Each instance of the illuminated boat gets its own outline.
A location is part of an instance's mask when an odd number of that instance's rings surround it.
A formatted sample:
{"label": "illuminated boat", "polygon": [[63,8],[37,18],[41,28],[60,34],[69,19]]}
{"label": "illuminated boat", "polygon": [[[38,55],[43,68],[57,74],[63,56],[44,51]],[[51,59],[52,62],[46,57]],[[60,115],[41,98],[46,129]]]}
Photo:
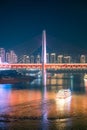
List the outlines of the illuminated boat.
{"label": "illuminated boat", "polygon": [[84,80],[87,81],[87,74],[84,75]]}
{"label": "illuminated boat", "polygon": [[70,89],[62,89],[60,90],[59,90],[57,95],[57,99],[65,99],[69,97],[71,97],[71,93]]}

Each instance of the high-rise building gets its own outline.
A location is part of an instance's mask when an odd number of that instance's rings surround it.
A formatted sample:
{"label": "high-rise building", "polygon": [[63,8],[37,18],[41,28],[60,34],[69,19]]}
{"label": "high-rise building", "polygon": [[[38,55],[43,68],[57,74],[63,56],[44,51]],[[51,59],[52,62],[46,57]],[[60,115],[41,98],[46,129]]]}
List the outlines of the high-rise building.
{"label": "high-rise building", "polygon": [[37,55],[36,58],[36,63],[41,63],[41,59],[40,55]]}
{"label": "high-rise building", "polygon": [[49,53],[46,53],[46,62],[49,63],[50,62],[49,59]]}
{"label": "high-rise building", "polygon": [[18,62],[18,58],[16,54],[14,54],[13,61],[13,63],[17,63]]}
{"label": "high-rise building", "polygon": [[27,55],[23,55],[21,59],[21,63],[30,63],[30,57]]}
{"label": "high-rise building", "polygon": [[9,63],[10,63],[10,53],[8,52],[6,52],[6,62]]}
{"label": "high-rise building", "polygon": [[0,48],[0,52],[1,62],[5,62],[5,49],[4,48]]}
{"label": "high-rise building", "polygon": [[12,49],[11,51],[6,53],[6,62],[11,63],[17,63],[18,62],[18,58],[14,51]]}
{"label": "high-rise building", "polygon": [[17,63],[17,56],[13,50],[11,50],[10,53],[10,63]]}
{"label": "high-rise building", "polygon": [[64,63],[71,63],[71,56],[64,56]]}
{"label": "high-rise building", "polygon": [[50,56],[50,63],[56,63],[56,53],[51,53]]}
{"label": "high-rise building", "polygon": [[30,57],[30,63],[34,63],[34,56],[32,54]]}
{"label": "high-rise building", "polygon": [[80,63],[86,63],[86,56],[85,55],[81,55],[80,58]]}
{"label": "high-rise building", "polygon": [[58,55],[57,58],[57,62],[59,63],[63,63],[63,55]]}
{"label": "high-rise building", "polygon": [[30,63],[30,58],[27,54],[26,59],[26,63]]}

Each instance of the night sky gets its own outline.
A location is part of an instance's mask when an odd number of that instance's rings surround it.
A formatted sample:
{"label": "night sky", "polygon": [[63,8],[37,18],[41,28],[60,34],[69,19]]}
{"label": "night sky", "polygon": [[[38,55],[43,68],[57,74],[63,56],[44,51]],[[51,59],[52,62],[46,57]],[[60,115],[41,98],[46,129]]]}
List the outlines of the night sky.
{"label": "night sky", "polygon": [[71,0],[67,1],[68,0],[43,0],[45,1],[39,0],[0,0],[0,47],[2,47],[8,50],[12,49],[16,51],[16,53],[31,53],[37,48],[41,45],[42,32],[45,28],[47,35],[47,46],[53,50],[54,52],[61,53],[67,53],[77,54],[75,53],[82,54],[87,54],[87,3],[85,2],[79,2]]}

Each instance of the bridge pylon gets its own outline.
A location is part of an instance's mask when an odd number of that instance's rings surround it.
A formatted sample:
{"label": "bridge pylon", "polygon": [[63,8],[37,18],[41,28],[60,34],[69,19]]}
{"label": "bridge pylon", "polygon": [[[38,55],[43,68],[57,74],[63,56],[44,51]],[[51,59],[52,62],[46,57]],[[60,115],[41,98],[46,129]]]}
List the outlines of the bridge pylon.
{"label": "bridge pylon", "polygon": [[43,30],[42,37],[42,81],[43,85],[46,85],[46,65],[45,67],[46,61],[46,32],[47,31]]}

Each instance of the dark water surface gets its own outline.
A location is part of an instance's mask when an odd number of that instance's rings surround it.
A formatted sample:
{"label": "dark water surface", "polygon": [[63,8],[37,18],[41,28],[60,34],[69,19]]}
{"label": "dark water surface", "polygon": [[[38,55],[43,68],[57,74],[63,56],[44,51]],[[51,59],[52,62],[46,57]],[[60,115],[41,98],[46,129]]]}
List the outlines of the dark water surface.
{"label": "dark water surface", "polygon": [[[36,80],[31,83],[26,82],[28,83],[12,84],[0,84],[0,129],[17,130],[86,130],[87,128],[87,81],[84,81],[84,74],[73,74],[73,76],[70,75],[72,74],[56,74],[51,77],[52,78],[47,78],[47,85],[42,87],[41,83],[41,79]],[[69,99],[65,101],[63,100],[57,100],[56,95],[57,97],[58,90],[62,89],[63,88],[67,88],[71,89],[72,95]]]}

